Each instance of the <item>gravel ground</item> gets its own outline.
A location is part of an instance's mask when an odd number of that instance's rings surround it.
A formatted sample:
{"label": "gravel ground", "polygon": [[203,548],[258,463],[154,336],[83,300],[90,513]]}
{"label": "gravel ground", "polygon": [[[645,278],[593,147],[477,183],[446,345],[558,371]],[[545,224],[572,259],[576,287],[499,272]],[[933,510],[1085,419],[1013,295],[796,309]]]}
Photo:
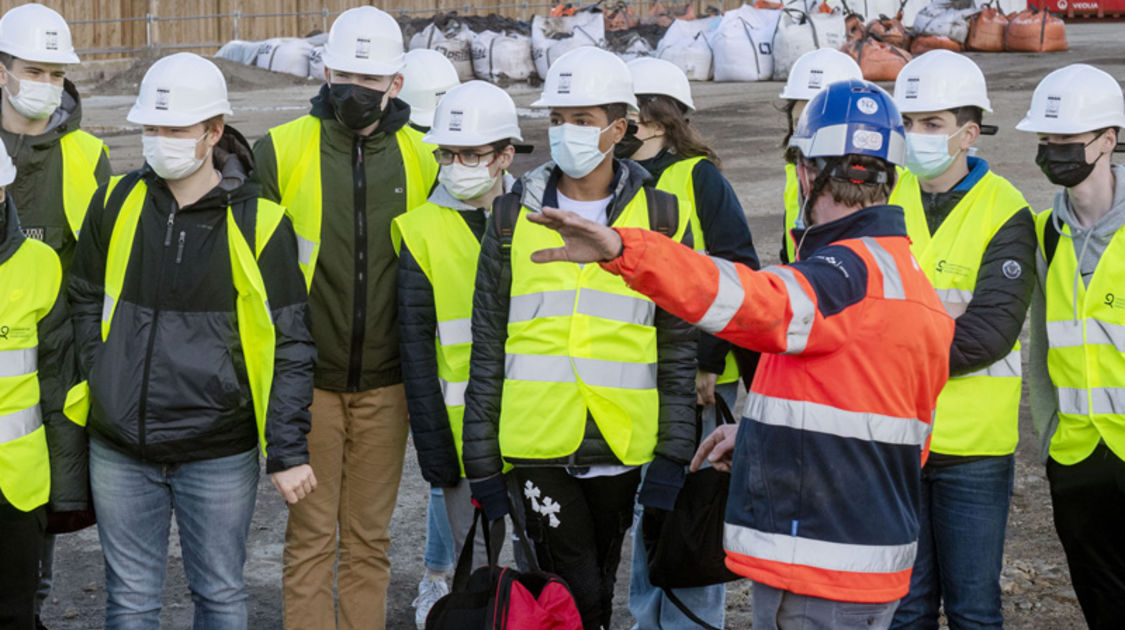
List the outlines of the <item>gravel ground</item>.
{"label": "gravel ground", "polygon": [[[736,84],[696,83],[693,88],[699,110],[692,117],[724,158],[724,170],[744,204],[760,254],[766,262],[776,262],[780,242],[781,198],[784,184],[778,145],[785,124],[776,97],[781,87],[778,83]],[[1063,556],[1052,527],[1049,496],[1043,466],[1036,461],[1037,445],[1025,407],[1021,416],[1021,435],[1002,583],[1007,627],[1021,629],[1081,628],[1082,622]],[[1120,24],[1083,24],[1069,27],[1070,52],[1047,55],[1010,54],[974,55],[988,76],[995,113],[985,121],[1000,126],[1001,134],[980,140],[980,154],[990,160],[994,169],[1020,186],[1035,210],[1049,207],[1054,192],[1033,163],[1035,137],[1013,131],[1025,111],[1036,82],[1050,70],[1072,62],[1092,63],[1125,80]],[[104,603],[103,566],[95,528],[59,538],[54,589],[43,614],[45,623],[54,630],[101,628]],[[413,623],[411,604],[422,569],[427,489],[418,472],[411,446],[398,503],[392,523],[394,572],[389,595],[388,628],[409,629]],[[251,629],[281,629],[280,565],[286,511],[283,503],[263,476],[252,530],[246,574],[250,590]],[[253,140],[272,126],[302,115],[317,85],[255,69],[225,64],[235,113],[230,122]],[[135,68],[101,90],[83,85],[86,127],[107,138],[115,171],[122,172],[140,165],[139,131],[123,121],[143,69]],[[191,599],[184,580],[179,545],[172,543],[164,598],[163,627],[188,628],[191,624]],[[513,170],[517,173],[546,159],[546,121],[542,114],[522,108],[524,137],[537,146],[534,154],[519,156]],[[750,627],[748,583],[730,585],[727,605],[729,629]],[[619,573],[614,630],[632,626],[626,606],[628,550]],[[538,95],[529,88],[516,86],[511,91],[518,104],[524,108]]]}

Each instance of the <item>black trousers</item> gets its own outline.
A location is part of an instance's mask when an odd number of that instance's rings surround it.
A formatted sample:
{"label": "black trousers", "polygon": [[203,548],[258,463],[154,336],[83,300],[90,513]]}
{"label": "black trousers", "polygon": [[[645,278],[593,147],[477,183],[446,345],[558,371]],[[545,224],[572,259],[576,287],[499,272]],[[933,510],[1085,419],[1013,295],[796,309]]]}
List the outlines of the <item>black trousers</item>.
{"label": "black trousers", "polygon": [[576,601],[585,630],[610,627],[616,573],[620,560],[623,538],[631,524],[635,495],[641,476],[639,468],[620,475],[582,479],[574,477],[562,468],[517,468],[513,470],[526,515],[526,528],[542,569],[558,575],[566,581]]}
{"label": "black trousers", "polygon": [[1055,526],[1066,555],[1073,585],[1087,623],[1093,630],[1121,628],[1125,616],[1125,463],[1103,443],[1086,459],[1069,467],[1050,459],[1046,470],[1050,482]]}
{"label": "black trousers", "polygon": [[29,512],[20,511],[4,501],[0,501],[0,630],[35,630],[35,598],[39,583],[39,562],[45,534],[46,518],[46,507],[42,506]]}

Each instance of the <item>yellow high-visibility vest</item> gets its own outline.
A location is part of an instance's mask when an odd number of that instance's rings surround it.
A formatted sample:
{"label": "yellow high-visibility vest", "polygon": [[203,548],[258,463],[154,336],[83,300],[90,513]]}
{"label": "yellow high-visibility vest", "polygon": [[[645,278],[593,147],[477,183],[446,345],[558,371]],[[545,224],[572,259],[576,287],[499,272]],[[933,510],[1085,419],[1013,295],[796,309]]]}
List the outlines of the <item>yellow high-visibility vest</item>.
{"label": "yellow high-visibility vest", "polygon": [[[297,237],[299,262],[306,279],[306,286],[311,288],[321,241],[323,190],[320,155],[321,119],[308,115],[274,128],[268,132],[272,139],[277,161],[277,173],[281,202],[292,222]],[[394,134],[403,160],[406,183],[406,209],[415,208],[424,203],[437,174],[438,166],[432,155],[422,155],[420,138],[412,138],[407,125]]]}
{"label": "yellow high-visibility vest", "polygon": [[[639,465],[651,460],[657,441],[658,416],[656,306],[649,298],[629,288],[620,277],[602,270],[599,265],[558,262],[542,265],[531,262],[531,252],[564,245],[559,233],[527,220],[527,207],[522,208],[513,233],[510,254],[512,276],[499,437],[501,453],[506,459],[554,459],[576,453],[584,436],[588,412],[593,418],[610,449],[625,465]],[[611,226],[651,229],[645,192],[639,190]]]}
{"label": "yellow high-visibility vest", "polygon": [[391,225],[391,237],[397,254],[404,242],[432,285],[437,325],[435,344],[439,380],[463,477],[464,467],[461,457],[465,391],[468,383],[472,336],[471,322],[473,294],[480,248],[480,243],[457,211],[428,202],[394,219]]}
{"label": "yellow high-visibility vest", "polygon": [[39,403],[41,397],[38,373],[38,323],[50,313],[58,298],[62,277],[61,266],[56,254],[48,245],[26,238],[13,255],[0,266],[0,490],[13,507],[26,513],[48,502],[50,487],[50,470],[47,442]]}
{"label": "yellow high-visibility vest", "polygon": [[[1125,458],[1125,290],[1125,227],[1117,231],[1106,248],[1088,285],[1080,277],[1070,227],[1064,224],[1044,280],[1048,345],[1047,366],[1051,379],[1057,389],[1058,409],[1058,426],[1050,441],[1049,455],[1063,465],[1073,465],[1087,458],[1103,440],[1118,457]],[[1047,223],[1051,219],[1051,210],[1037,215],[1036,226],[1041,252]]]}
{"label": "yellow high-visibility vest", "polygon": [[[705,237],[696,208],[694,193],[693,171],[696,165],[706,157],[700,156],[677,161],[664,169],[655,188],[677,196],[681,215],[687,215],[690,221],[681,223],[675,240],[680,241],[690,223],[694,250],[706,253]],[[717,381],[718,385],[739,381],[739,371],[733,352],[727,352],[724,369]]]}
{"label": "yellow high-visibility vest", "polygon": [[[1022,194],[1007,180],[989,171],[969,190],[931,237],[928,227],[911,232],[912,249],[921,267],[931,281],[939,298],[953,317],[960,315],[972,299],[982,257],[993,236],[1013,215],[1029,206]],[[981,370],[950,378],[938,398],[931,445],[932,452],[961,456],[1006,455],[1014,452],[1018,439],[1018,419],[1022,375],[1020,347],[1018,340],[1006,356]],[[925,217],[918,180],[912,173],[903,172],[889,202],[903,207],[907,217],[916,216]],[[1012,274],[1034,273],[1033,269],[1012,268]]]}
{"label": "yellow high-visibility vest", "polygon": [[[227,209],[227,238],[234,288],[237,293],[235,304],[237,322],[262,453],[266,454],[265,426],[272,384],[276,343],[276,335],[266,289],[257,261],[285,214],[284,207],[264,199],[257,199],[254,249],[238,226],[231,208]],[[141,213],[147,194],[147,186],[139,180],[125,198],[112,228],[106,261],[105,291],[101,325],[101,335],[103,342],[109,337],[113,318],[121,293]],[[85,426],[90,404],[88,383],[83,381],[68,392],[65,413],[72,421]],[[111,178],[106,191],[107,200],[122,177]]]}
{"label": "yellow high-visibility vest", "polygon": [[63,196],[64,212],[73,235],[77,239],[91,199],[99,186],[95,176],[97,164],[103,155],[108,156],[108,150],[101,140],[79,129],[65,135],[60,139],[63,173]]}

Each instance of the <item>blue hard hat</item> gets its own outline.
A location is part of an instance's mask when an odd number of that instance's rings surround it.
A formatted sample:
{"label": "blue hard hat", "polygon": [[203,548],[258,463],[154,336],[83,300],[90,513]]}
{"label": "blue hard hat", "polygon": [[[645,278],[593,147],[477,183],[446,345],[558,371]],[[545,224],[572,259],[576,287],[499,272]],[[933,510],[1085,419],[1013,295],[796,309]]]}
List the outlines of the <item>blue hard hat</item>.
{"label": "blue hard hat", "polygon": [[789,146],[797,148],[805,158],[812,159],[855,155],[875,157],[895,165],[904,165],[906,155],[905,131],[900,113],[891,95],[874,83],[860,80],[847,80],[834,83],[821,90],[807,105],[790,140]]}

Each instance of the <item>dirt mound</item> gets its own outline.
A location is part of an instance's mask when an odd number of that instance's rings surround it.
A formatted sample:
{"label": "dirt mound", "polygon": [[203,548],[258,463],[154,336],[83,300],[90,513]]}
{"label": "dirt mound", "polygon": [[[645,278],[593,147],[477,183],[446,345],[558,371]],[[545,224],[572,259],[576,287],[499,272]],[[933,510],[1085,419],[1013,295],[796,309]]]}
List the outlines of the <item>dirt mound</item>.
{"label": "dirt mound", "polygon": [[[220,58],[210,57],[208,58],[219,67],[227,81],[229,91],[243,91],[284,87],[294,85],[308,85],[317,81],[282,73],[278,73]],[[124,71],[110,76],[91,90],[93,94],[112,95],[135,94],[143,77],[154,61],[166,55],[154,52],[146,52],[139,55],[133,65]]]}
{"label": "dirt mound", "polygon": [[655,24],[642,24],[635,27],[623,30],[606,32],[607,48],[612,51],[619,52],[624,50],[638,37],[642,38],[655,50],[668,28]]}

